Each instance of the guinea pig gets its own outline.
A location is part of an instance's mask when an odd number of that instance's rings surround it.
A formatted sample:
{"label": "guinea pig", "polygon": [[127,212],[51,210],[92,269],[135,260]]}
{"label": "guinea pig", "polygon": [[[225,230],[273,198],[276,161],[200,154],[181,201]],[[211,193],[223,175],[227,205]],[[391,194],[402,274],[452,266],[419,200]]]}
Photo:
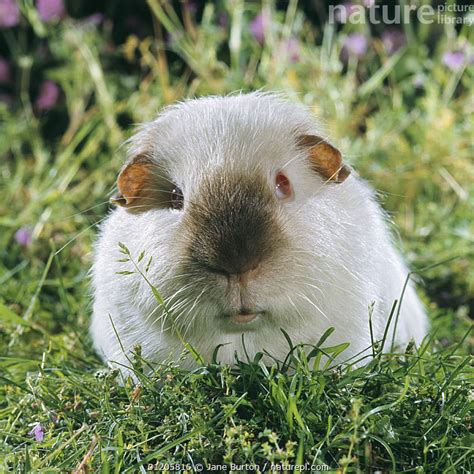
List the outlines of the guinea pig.
{"label": "guinea pig", "polygon": [[[217,361],[230,365],[264,351],[271,360],[284,360],[289,348],[284,331],[294,343],[316,344],[329,327],[335,328],[326,344],[350,343],[343,358],[363,353],[371,346],[370,313],[373,339],[381,340],[395,299],[400,299],[409,271],[392,243],[385,215],[376,200],[374,191],[343,161],[340,151],[324,135],[308,109],[277,94],[254,93],[188,100],[166,108],[153,121],[143,124],[129,142],[129,155],[117,178],[118,194],[112,199],[116,206],[101,226],[92,271],[94,300],[91,333],[95,347],[111,365],[130,366],[131,351],[140,343],[143,357],[154,363],[174,360],[187,369],[196,364],[191,355],[183,356],[184,341],[209,362],[218,346]],[[411,282],[406,286],[396,327],[395,342],[421,341],[427,330],[427,317]],[[395,322],[388,331],[390,341]]]}

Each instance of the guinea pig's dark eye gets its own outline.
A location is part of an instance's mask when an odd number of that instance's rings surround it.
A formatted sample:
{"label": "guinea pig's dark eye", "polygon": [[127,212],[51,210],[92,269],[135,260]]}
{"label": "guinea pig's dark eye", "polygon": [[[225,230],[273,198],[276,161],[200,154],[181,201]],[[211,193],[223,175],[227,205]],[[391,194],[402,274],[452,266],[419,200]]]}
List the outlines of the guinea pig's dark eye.
{"label": "guinea pig's dark eye", "polygon": [[175,186],[172,190],[171,192],[170,207],[173,209],[177,210],[181,210],[183,207],[184,201],[184,197],[182,191],[179,187]]}
{"label": "guinea pig's dark eye", "polygon": [[281,171],[277,173],[275,180],[275,193],[278,199],[283,200],[288,200],[292,198],[293,193],[291,184],[287,176],[286,176]]}

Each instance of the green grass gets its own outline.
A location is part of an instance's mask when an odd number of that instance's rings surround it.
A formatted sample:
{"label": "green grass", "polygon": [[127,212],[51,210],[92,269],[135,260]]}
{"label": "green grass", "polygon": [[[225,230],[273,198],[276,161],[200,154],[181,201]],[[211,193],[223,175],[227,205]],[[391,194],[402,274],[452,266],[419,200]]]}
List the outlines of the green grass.
{"label": "green grass", "polygon": [[[257,4],[246,2],[207,4],[199,23],[192,15],[185,27],[169,7],[162,8],[157,0],[148,0],[155,22],[156,37],[130,37],[111,49],[112,33],[106,24],[100,28],[67,20],[58,25],[37,23],[32,5],[23,4],[24,23],[18,30],[3,32],[15,69],[12,106],[0,105],[0,428],[0,471],[63,471],[88,468],[103,472],[136,472],[160,461],[202,464],[313,463],[346,472],[377,470],[404,472],[472,472],[472,333],[474,298],[473,232],[474,170],[472,147],[472,65],[453,73],[441,62],[443,51],[457,49],[469,32],[466,28],[456,32],[451,25],[404,25],[409,42],[392,57],[385,52],[376,31],[365,59],[341,62],[340,50],[347,34],[356,29],[370,35],[367,27],[348,25],[341,29],[313,24],[293,0],[284,11],[274,12],[275,26],[262,48],[248,32],[248,21],[260,10]],[[382,355],[374,345],[376,356],[363,370],[346,365],[329,369],[320,359],[325,342],[308,358],[298,346],[290,351],[287,363],[267,369],[256,361],[243,361],[233,369],[212,363],[189,374],[169,363],[147,376],[139,352],[133,362],[139,386],[129,380],[121,385],[118,373],[107,371],[93,351],[87,332],[90,310],[88,273],[96,224],[107,214],[107,201],[123,158],[120,144],[132,131],[132,124],[152,118],[161,106],[187,96],[224,93],[261,88],[283,91],[316,109],[350,163],[379,190],[396,226],[399,243],[413,269],[420,270],[421,291],[432,321],[431,337],[420,347]],[[47,77],[59,83],[63,97],[48,114],[38,114],[31,100],[39,77]],[[293,62],[281,55],[281,42],[293,35],[300,41],[299,59]],[[21,246],[14,240],[16,230],[26,226],[34,236],[31,245]],[[46,433],[40,443],[29,433],[38,422]],[[35,53],[38,42],[48,43],[49,60]],[[218,13],[228,7],[228,27],[218,26]],[[174,34],[167,55],[162,48],[166,29]]]}

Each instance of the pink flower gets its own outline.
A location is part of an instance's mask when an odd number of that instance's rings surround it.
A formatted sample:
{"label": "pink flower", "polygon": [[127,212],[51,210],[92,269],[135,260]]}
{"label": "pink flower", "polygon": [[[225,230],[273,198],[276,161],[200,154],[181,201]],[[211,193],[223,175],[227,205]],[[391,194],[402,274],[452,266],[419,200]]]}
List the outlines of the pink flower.
{"label": "pink flower", "polygon": [[342,52],[342,56],[344,60],[348,60],[348,56],[353,55],[359,59],[363,57],[367,52],[368,44],[366,37],[360,33],[352,33],[347,36],[344,41]]}
{"label": "pink flower", "polygon": [[0,56],[0,82],[4,82],[4,83],[9,81],[11,77],[11,74],[10,65],[6,59]]}
{"label": "pink flower", "polygon": [[83,19],[84,22],[90,24],[97,26],[101,24],[105,19],[105,15],[99,12],[92,14],[84,18]]}
{"label": "pink flower", "polygon": [[36,4],[39,15],[42,21],[49,22],[54,20],[58,20],[62,19],[65,15],[65,8],[63,0],[37,0],[37,4]]}
{"label": "pink flower", "polygon": [[443,64],[448,67],[451,71],[458,71],[463,67],[466,62],[466,56],[463,50],[456,51],[447,51],[443,54],[442,59]]}
{"label": "pink flower", "polygon": [[39,442],[43,441],[44,437],[44,432],[43,428],[40,423],[37,423],[33,428],[28,434],[30,435],[34,435],[37,442]]}
{"label": "pink flower", "polygon": [[37,109],[41,111],[45,111],[49,110],[54,107],[59,98],[60,91],[58,85],[52,81],[48,80],[42,82],[40,86],[38,97],[36,98],[35,105]]}
{"label": "pink flower", "polygon": [[271,20],[266,12],[262,12],[253,19],[250,23],[250,29],[251,33],[257,41],[258,43],[263,44],[265,39],[265,30],[267,30],[270,25]]}
{"label": "pink flower", "polygon": [[32,242],[32,236],[29,230],[25,227],[21,227],[21,228],[17,230],[14,237],[17,243],[22,246],[29,246]]}
{"label": "pink flower", "polygon": [[281,52],[287,56],[290,62],[294,63],[300,60],[300,46],[298,41],[295,37],[290,37],[286,42],[282,43],[281,47],[283,51]]}
{"label": "pink flower", "polygon": [[0,0],[0,28],[7,28],[12,27],[18,25],[20,18],[20,12],[15,0]]}
{"label": "pink flower", "polygon": [[402,31],[395,29],[388,29],[383,32],[381,36],[382,42],[388,54],[391,55],[393,54],[406,44],[406,39],[405,35]]}

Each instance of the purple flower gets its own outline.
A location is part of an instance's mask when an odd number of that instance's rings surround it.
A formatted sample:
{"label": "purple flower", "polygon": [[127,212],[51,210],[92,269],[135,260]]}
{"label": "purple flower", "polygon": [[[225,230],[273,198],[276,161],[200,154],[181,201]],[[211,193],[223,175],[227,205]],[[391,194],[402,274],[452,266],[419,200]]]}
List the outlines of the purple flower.
{"label": "purple flower", "polygon": [[443,54],[442,59],[443,64],[448,67],[451,71],[457,71],[461,69],[464,65],[466,61],[466,57],[464,51],[459,50],[457,51],[447,51]]}
{"label": "purple flower", "polygon": [[39,442],[43,441],[44,437],[44,432],[43,428],[40,423],[37,423],[33,428],[28,434],[30,435],[34,435],[36,441]]}
{"label": "purple flower", "polygon": [[189,0],[186,2],[184,2],[184,6],[187,11],[192,15],[196,13],[197,13],[198,7],[197,2],[193,0]]}
{"label": "purple flower", "polygon": [[384,31],[381,36],[382,42],[388,54],[392,55],[406,44],[406,39],[405,35],[402,31],[395,29],[389,29]]}
{"label": "purple flower", "polygon": [[37,0],[37,4],[36,4],[39,15],[42,21],[49,22],[54,20],[58,20],[62,19],[65,15],[65,8],[63,0]]}
{"label": "purple flower", "polygon": [[32,242],[32,236],[29,230],[25,227],[21,227],[21,228],[17,230],[14,237],[17,243],[22,246],[29,246]]}
{"label": "purple flower", "polygon": [[344,41],[342,50],[341,54],[343,59],[346,61],[351,54],[359,59],[363,57],[367,51],[368,45],[367,39],[363,34],[359,33],[352,33],[347,36]]}
{"label": "purple flower", "polygon": [[284,55],[286,55],[291,63],[294,63],[300,60],[300,47],[299,43],[297,39],[291,36],[288,40],[281,45],[283,52]]}
{"label": "purple flower", "polygon": [[83,17],[83,22],[97,26],[101,24],[105,19],[105,15],[99,12],[92,14],[84,18]]}
{"label": "purple flower", "polygon": [[250,23],[250,29],[251,33],[257,41],[259,43],[262,45],[264,43],[265,35],[265,30],[267,30],[270,25],[270,19],[267,13],[262,12],[255,17]]}
{"label": "purple flower", "polygon": [[0,82],[4,82],[4,83],[9,81],[11,77],[11,74],[10,65],[6,59],[0,56]]}
{"label": "purple flower", "polygon": [[224,28],[228,26],[228,16],[226,12],[220,12],[218,16],[218,25]]}
{"label": "purple flower", "polygon": [[54,107],[59,98],[60,91],[58,85],[52,81],[48,80],[42,82],[40,86],[38,97],[36,98],[35,105],[37,109],[41,111],[45,111],[49,110]]}
{"label": "purple flower", "polygon": [[20,18],[20,12],[15,0],[0,0],[0,28],[7,28],[12,27],[18,25]]}

